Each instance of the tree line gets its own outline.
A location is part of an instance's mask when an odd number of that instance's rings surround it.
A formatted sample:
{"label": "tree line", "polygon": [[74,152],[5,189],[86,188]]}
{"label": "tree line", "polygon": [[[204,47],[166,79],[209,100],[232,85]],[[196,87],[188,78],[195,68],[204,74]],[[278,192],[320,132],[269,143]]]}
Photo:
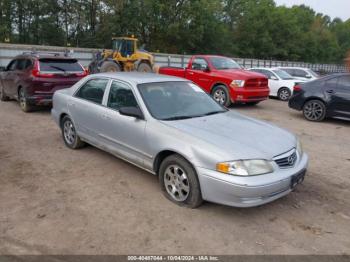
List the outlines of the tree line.
{"label": "tree line", "polygon": [[326,15],[317,13],[312,9],[304,5],[291,7],[277,6],[273,0],[0,0],[0,42],[79,47],[106,48],[111,47],[111,37],[136,35],[149,51],[187,54],[202,53],[220,54],[238,57],[312,62],[339,63],[343,61],[347,52],[350,48],[350,19],[343,21],[338,18],[332,19]]}

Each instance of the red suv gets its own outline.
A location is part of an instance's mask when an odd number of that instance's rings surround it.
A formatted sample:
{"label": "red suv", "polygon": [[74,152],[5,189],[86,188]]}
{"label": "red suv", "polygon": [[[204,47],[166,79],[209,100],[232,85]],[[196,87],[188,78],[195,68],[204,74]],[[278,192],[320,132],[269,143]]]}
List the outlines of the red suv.
{"label": "red suv", "polygon": [[19,103],[23,111],[28,112],[32,110],[35,105],[51,105],[53,93],[57,90],[71,87],[75,83],[87,75],[87,71],[83,67],[76,59],[57,53],[41,53],[31,52],[29,53],[24,53],[14,58],[2,72],[0,72],[0,100],[5,101],[11,99],[16,99]]}

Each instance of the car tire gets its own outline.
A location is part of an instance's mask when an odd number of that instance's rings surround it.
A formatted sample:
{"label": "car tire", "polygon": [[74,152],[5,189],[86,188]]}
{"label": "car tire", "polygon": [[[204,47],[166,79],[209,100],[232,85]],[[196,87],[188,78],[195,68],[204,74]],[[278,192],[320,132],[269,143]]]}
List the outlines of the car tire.
{"label": "car tire", "polygon": [[119,72],[121,71],[121,67],[116,63],[111,61],[104,61],[100,69],[100,72]]}
{"label": "car tire", "polygon": [[153,72],[152,67],[147,63],[144,62],[140,63],[137,69],[138,72],[150,73]]}
{"label": "car tire", "polygon": [[318,100],[310,100],[306,102],[303,107],[303,112],[304,116],[307,120],[312,121],[319,122],[325,119],[326,113],[326,106],[322,101]]}
{"label": "car tire", "polygon": [[18,101],[21,108],[23,112],[29,112],[33,111],[34,107],[33,106],[29,104],[27,97],[27,96],[25,88],[21,87],[18,92]]}
{"label": "car tire", "polygon": [[71,120],[69,116],[65,116],[62,120],[61,122],[61,126],[62,136],[66,146],[72,149],[77,149],[82,148],[85,144],[80,138],[77,134],[73,121]]}
{"label": "car tire", "polygon": [[190,163],[179,155],[175,154],[169,156],[163,160],[160,166],[159,171],[159,182],[162,190],[165,196],[171,201],[178,205],[183,206],[190,208],[196,208],[200,206],[203,201],[201,193],[200,186],[196,172]]}
{"label": "car tire", "polygon": [[227,86],[221,85],[217,85],[219,86],[214,87],[212,91],[212,95],[213,99],[221,105],[226,106],[224,107],[229,107],[231,104],[230,96],[228,91],[226,87]]}
{"label": "car tire", "polygon": [[7,94],[4,93],[4,89],[3,86],[0,86],[0,101],[9,101],[9,97],[5,95]]}
{"label": "car tire", "polygon": [[288,101],[290,98],[292,93],[291,93],[290,89],[286,87],[283,87],[279,89],[277,94],[278,98],[282,101]]}

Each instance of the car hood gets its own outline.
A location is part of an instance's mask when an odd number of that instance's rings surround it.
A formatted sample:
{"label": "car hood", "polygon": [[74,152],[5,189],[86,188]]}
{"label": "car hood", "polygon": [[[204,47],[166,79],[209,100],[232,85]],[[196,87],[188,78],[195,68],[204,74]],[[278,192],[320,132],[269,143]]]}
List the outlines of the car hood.
{"label": "car hood", "polygon": [[266,78],[265,76],[259,73],[254,72],[246,70],[240,69],[228,69],[226,70],[216,70],[215,73],[218,76],[223,76],[231,79],[232,80],[245,80],[253,78]]}
{"label": "car hood", "polygon": [[290,150],[296,146],[296,140],[295,136],[285,130],[265,122],[256,120],[231,111],[229,112],[203,117],[174,121],[163,121],[164,124],[174,128],[191,136],[206,142],[214,146],[229,158],[226,160],[245,159],[252,159],[257,158],[270,160],[274,157]]}

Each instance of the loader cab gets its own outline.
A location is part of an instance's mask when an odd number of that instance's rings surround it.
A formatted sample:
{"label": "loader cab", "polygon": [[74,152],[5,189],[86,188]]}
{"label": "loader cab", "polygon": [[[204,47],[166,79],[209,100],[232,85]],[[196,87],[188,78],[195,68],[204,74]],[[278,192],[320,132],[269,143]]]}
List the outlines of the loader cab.
{"label": "loader cab", "polygon": [[133,38],[113,38],[112,41],[112,48],[114,51],[118,51],[121,55],[123,57],[127,57],[132,56],[135,52],[137,48],[137,39]]}

